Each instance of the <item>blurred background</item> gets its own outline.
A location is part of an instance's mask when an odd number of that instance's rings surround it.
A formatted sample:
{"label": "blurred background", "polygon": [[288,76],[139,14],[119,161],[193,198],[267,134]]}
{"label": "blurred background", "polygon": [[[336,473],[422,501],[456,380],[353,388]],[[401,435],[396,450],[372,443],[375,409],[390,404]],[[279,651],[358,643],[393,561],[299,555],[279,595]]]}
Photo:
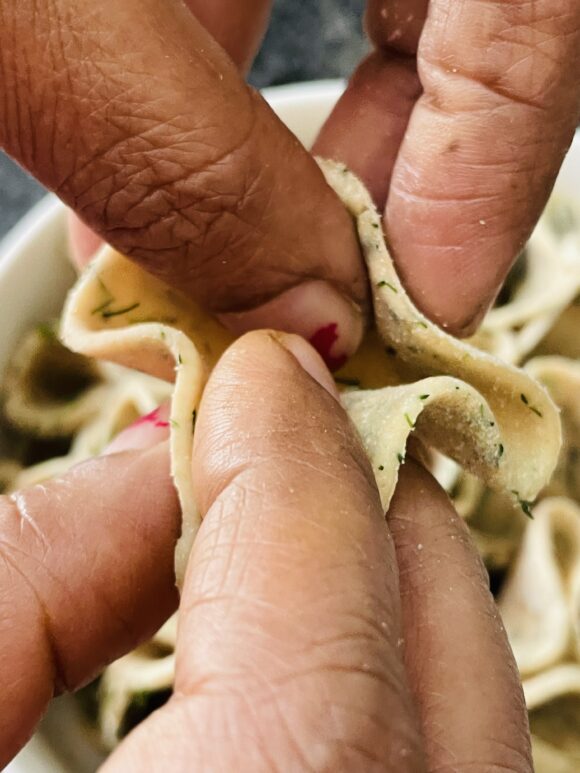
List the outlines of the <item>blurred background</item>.
{"label": "blurred background", "polygon": [[[361,22],[365,0],[275,0],[270,28],[250,76],[250,83],[259,88],[298,81],[348,76],[364,53],[366,48]],[[0,151],[0,239],[25,212],[44,195],[45,191]]]}

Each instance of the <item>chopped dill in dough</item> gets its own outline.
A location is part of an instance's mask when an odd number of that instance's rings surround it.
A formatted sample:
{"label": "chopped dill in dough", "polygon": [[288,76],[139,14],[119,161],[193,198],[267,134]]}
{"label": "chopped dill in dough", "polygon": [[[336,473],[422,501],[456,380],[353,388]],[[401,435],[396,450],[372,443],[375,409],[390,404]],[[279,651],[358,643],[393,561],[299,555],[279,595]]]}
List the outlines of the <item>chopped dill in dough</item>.
{"label": "chopped dill in dough", "polygon": [[110,309],[106,308],[101,312],[101,316],[105,319],[123,315],[132,311],[136,309],[141,305],[138,301],[128,306],[120,309]]}
{"label": "chopped dill in dough", "polygon": [[345,386],[356,387],[360,387],[361,384],[360,379],[355,378],[343,377],[335,376],[335,382],[341,385]]}
{"label": "chopped dill in dough", "polygon": [[379,471],[383,471],[385,469],[384,466],[385,465],[379,465],[378,468]]}
{"label": "chopped dill in dough", "polygon": [[411,429],[414,429],[415,428],[415,424],[411,419],[408,413],[405,413],[404,416],[407,423]]}
{"label": "chopped dill in dough", "polygon": [[400,464],[402,464],[403,463],[405,458],[403,454],[399,453],[397,453],[397,458]]}
{"label": "chopped dill in dough", "polygon": [[518,490],[512,490],[511,494],[512,493],[517,499],[520,507],[526,516],[532,520],[534,519],[534,517],[531,509],[533,504],[532,502],[522,499],[519,494]]}
{"label": "chopped dill in dough", "polygon": [[57,337],[56,332],[53,326],[47,323],[40,323],[36,329],[43,338],[48,341],[57,341]]}
{"label": "chopped dill in dough", "polygon": [[526,395],[522,393],[520,396],[521,401],[534,413],[541,418],[543,418],[543,414],[542,413],[537,407],[530,405],[529,401]]}
{"label": "chopped dill in dough", "polygon": [[428,394],[423,394],[419,396],[419,398],[422,402],[423,401],[429,398],[431,396]]}
{"label": "chopped dill in dough", "polygon": [[392,284],[385,280],[382,280],[377,283],[377,287],[388,287],[392,292],[397,294],[398,292],[397,288]]}

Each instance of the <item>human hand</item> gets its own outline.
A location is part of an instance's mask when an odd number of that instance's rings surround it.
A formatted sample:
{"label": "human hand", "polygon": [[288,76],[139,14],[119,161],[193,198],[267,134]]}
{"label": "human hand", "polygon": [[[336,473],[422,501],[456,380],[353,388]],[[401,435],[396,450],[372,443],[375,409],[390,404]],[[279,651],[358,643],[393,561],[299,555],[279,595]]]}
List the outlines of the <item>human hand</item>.
{"label": "human hand", "polygon": [[456,335],[473,333],[498,292],[511,265],[526,242],[544,206],[580,118],[580,3],[552,0],[537,3],[518,0],[367,0],[366,25],[375,51],[361,64],[314,146],[317,153],[342,160],[368,185],[380,209],[384,206],[384,224],[400,276],[416,304],[426,315]]}
{"label": "human hand", "polygon": [[[204,517],[189,563],[180,608],[175,693],[169,703],[138,727],[106,762],[105,771],[202,770],[383,770],[401,772],[426,770],[531,771],[526,713],[515,665],[479,559],[464,526],[435,482],[410,458],[401,469],[401,481],[385,522],[370,465],[336,396],[333,381],[315,352],[298,337],[254,332],[234,343],[213,372],[202,400],[195,435],[196,498]],[[147,438],[142,425],[121,435],[115,449],[154,444],[151,449],[106,456],[76,467],[64,479],[0,500],[0,638],[3,656],[0,662],[0,764],[7,761],[28,736],[54,692],[74,689],[92,678],[103,665],[149,636],[176,607],[172,559],[180,517],[158,428]]]}
{"label": "human hand", "polygon": [[[336,362],[356,348],[361,332],[360,309],[366,309],[364,273],[349,223],[309,157],[258,98],[253,96],[207,33],[177,2],[92,2],[84,0],[38,9],[38,3],[3,3],[0,31],[0,59],[4,100],[0,108],[0,144],[73,207],[106,240],[217,312],[234,313],[227,322],[238,331],[268,325],[312,337],[317,330],[336,323],[337,339],[327,359]],[[389,195],[384,219],[398,268],[418,307],[457,335],[471,333],[488,306],[541,211],[577,122],[580,96],[580,6],[560,1],[486,3],[464,0],[368,0],[367,23],[377,51],[361,65],[315,146],[317,152],[344,160],[368,183],[380,207]],[[271,1],[190,0],[186,3],[242,70],[250,64],[266,22]]]}

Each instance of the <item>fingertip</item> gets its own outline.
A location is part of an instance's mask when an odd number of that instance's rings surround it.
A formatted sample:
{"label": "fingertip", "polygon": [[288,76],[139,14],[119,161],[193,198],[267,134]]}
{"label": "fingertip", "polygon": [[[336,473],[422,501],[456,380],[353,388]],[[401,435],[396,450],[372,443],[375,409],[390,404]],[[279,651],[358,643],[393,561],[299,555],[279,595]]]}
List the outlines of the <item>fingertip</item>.
{"label": "fingertip", "polygon": [[297,335],[274,333],[273,336],[277,342],[293,355],[305,372],[309,374],[314,380],[336,399],[339,400],[339,395],[336,384],[324,362],[320,354],[306,341],[301,337]]}
{"label": "fingertip", "polygon": [[105,455],[134,450],[147,450],[168,439],[170,423],[169,419],[170,413],[170,403],[164,403],[149,413],[141,417],[121,431],[108,445],[103,453]]}
{"label": "fingertip", "polygon": [[77,270],[81,270],[94,256],[103,243],[103,240],[77,216],[75,212],[69,209],[67,212],[67,225],[69,248],[71,261]]}
{"label": "fingertip", "polygon": [[253,330],[271,328],[290,334],[296,334],[308,340],[321,356],[328,367],[332,370],[340,368],[344,363],[357,349],[363,337],[365,325],[363,313],[360,308],[328,283],[320,280],[310,280],[288,290],[259,307],[242,313],[220,314],[220,320],[235,333],[240,334]]}

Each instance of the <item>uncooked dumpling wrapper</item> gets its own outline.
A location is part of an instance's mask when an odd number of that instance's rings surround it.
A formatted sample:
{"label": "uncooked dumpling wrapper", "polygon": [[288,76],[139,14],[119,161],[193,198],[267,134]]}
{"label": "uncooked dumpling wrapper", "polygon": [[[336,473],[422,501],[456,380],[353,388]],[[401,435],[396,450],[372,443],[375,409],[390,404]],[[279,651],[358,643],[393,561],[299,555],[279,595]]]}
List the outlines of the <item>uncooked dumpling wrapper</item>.
{"label": "uncooked dumpling wrapper", "polygon": [[580,508],[571,500],[564,498],[546,498],[533,509],[534,519],[528,523],[519,554],[502,591],[498,604],[520,673],[525,677],[557,663],[567,657],[579,658],[580,653]]}
{"label": "uncooked dumpling wrapper", "polygon": [[567,662],[528,679],[523,682],[524,693],[529,714],[535,773],[577,773],[580,768],[580,665]]}
{"label": "uncooked dumpling wrapper", "polygon": [[[496,489],[506,491],[526,509],[548,480],[556,464],[561,441],[558,411],[544,389],[528,375],[442,332],[415,308],[400,283],[382,233],[381,220],[364,186],[342,165],[320,161],[324,174],[354,218],[370,276],[378,335],[374,347],[366,347],[365,362],[373,361],[373,373],[384,373],[385,388],[345,390],[341,398],[359,432],[372,464],[384,509],[388,508],[404,456],[407,439],[412,431]],[[175,383],[170,417],[172,470],[183,513],[182,534],[176,552],[176,575],[180,585],[200,518],[195,503],[191,459],[194,418],[207,376],[233,336],[198,306],[111,249],[106,247],[93,261],[70,294],[65,308],[61,333],[65,344],[75,351],[135,368]],[[401,363],[420,380],[395,385],[402,371],[385,366],[394,349]]]}
{"label": "uncooked dumpling wrapper", "polygon": [[[580,501],[580,361],[557,356],[547,356],[532,359],[524,366],[527,372],[546,386],[560,411],[563,433],[563,442],[556,470],[543,495],[563,495]],[[580,326],[576,332],[577,338]]]}

